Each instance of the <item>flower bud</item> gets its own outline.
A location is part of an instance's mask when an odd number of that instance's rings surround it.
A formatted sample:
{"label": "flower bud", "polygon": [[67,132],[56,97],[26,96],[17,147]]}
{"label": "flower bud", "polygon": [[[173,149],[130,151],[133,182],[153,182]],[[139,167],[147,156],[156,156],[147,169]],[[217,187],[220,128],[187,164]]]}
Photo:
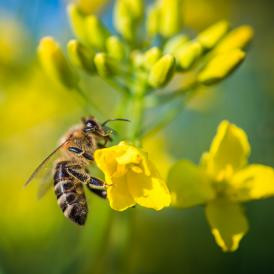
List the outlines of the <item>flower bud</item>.
{"label": "flower bud", "polygon": [[172,54],[176,56],[177,53],[182,46],[188,41],[188,37],[186,35],[180,34],[174,37],[169,39],[165,45],[163,50],[167,55],[167,53]]}
{"label": "flower bud", "polygon": [[202,47],[200,43],[196,41],[192,41],[188,42],[179,49],[176,54],[177,60],[180,67],[184,70],[186,70],[190,68],[201,55],[202,53]]}
{"label": "flower bud", "polygon": [[49,77],[58,82],[62,84],[67,88],[72,89],[76,87],[78,80],[64,56],[57,42],[51,37],[43,37],[40,41],[38,48],[38,55],[40,59],[42,65],[44,69],[49,76]]}
{"label": "flower bud", "polygon": [[253,30],[250,26],[246,25],[243,25],[233,30],[225,36],[217,46],[214,51],[214,52],[219,53],[231,50],[232,49],[238,48],[243,49],[247,46],[252,39],[254,34]]}
{"label": "flower bud", "polygon": [[160,49],[156,47],[153,47],[145,52],[144,57],[143,64],[145,68],[149,70],[156,62],[160,58],[162,54]]}
{"label": "flower bud", "polygon": [[93,47],[100,50],[104,49],[105,43],[106,40],[109,35],[108,31],[104,26],[100,20],[94,15],[90,15],[86,17],[85,22],[85,27],[88,43]]}
{"label": "flower bud", "polygon": [[71,63],[88,73],[93,73],[95,70],[94,63],[93,65],[94,53],[89,49],[88,49],[83,45],[79,42],[75,40],[70,40],[67,46],[68,52],[68,53]]}
{"label": "flower bud", "polygon": [[68,14],[71,26],[72,29],[77,38],[82,42],[86,44],[87,43],[87,39],[85,31],[85,16],[79,9],[75,4],[70,4],[67,9]]}
{"label": "flower bud", "polygon": [[197,36],[197,39],[200,43],[205,49],[212,49],[219,41],[225,34],[228,31],[229,27],[229,23],[226,21],[221,21],[211,26],[202,32]]}
{"label": "flower bud", "polygon": [[204,84],[208,85],[213,84],[227,77],[231,72],[237,68],[244,59],[245,58],[245,54],[242,50],[238,49],[234,49],[230,51],[223,53],[217,55],[211,60],[209,62],[205,67],[199,74],[198,77],[198,81]]}
{"label": "flower bud", "polygon": [[110,36],[106,41],[106,48],[109,56],[112,57],[112,58],[120,61],[121,60],[125,57],[125,48],[123,44],[118,37],[114,36]]}
{"label": "flower bud", "polygon": [[79,8],[84,14],[88,15],[95,12],[99,10],[110,1],[106,0],[74,0],[74,2],[76,2]]}
{"label": "flower bud", "polygon": [[161,15],[160,24],[160,33],[165,37],[170,37],[177,33],[181,30],[182,24],[182,0],[160,0]]}
{"label": "flower bud", "polygon": [[141,67],[143,65],[144,59],[144,54],[139,50],[135,50],[131,51],[130,55],[130,59],[134,67]]}
{"label": "flower bud", "polygon": [[175,57],[169,54],[166,54],[157,61],[153,66],[149,74],[148,81],[148,82],[152,87],[156,88],[164,86],[171,78],[173,74],[175,66]]}
{"label": "flower bud", "polygon": [[151,37],[155,35],[159,32],[160,10],[159,5],[156,4],[149,7],[148,14],[146,20],[146,30],[149,37]]}
{"label": "flower bud", "polygon": [[94,61],[98,74],[103,78],[109,77],[112,76],[113,72],[113,68],[110,60],[106,53],[97,53],[95,56]]}
{"label": "flower bud", "polygon": [[114,10],[114,23],[117,30],[125,39],[129,40],[133,40],[136,34],[136,29],[140,20],[142,17],[144,12],[143,1],[141,0],[116,0]]}

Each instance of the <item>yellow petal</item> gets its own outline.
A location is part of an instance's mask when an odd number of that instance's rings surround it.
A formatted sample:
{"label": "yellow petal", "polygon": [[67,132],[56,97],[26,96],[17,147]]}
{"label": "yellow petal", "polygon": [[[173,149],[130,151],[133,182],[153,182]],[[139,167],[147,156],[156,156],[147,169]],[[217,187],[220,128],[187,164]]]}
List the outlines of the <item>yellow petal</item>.
{"label": "yellow petal", "polygon": [[109,201],[111,208],[118,211],[122,211],[126,209],[135,205],[135,202],[132,196],[129,191],[126,176],[122,176],[120,177],[112,178],[112,180],[107,179],[107,183],[112,185],[107,188],[107,197]]}
{"label": "yellow petal", "polygon": [[137,203],[142,206],[158,210],[170,205],[170,195],[165,183],[161,178],[157,170],[149,160],[147,154],[138,148],[125,142],[121,142],[120,144],[109,148],[95,150],[94,157],[97,165],[104,173],[106,182],[108,186],[108,198],[113,209],[121,211]]}
{"label": "yellow petal", "polygon": [[211,231],[215,239],[217,244],[221,247],[224,252],[231,252],[236,250],[239,246],[240,241],[245,234],[247,233],[248,229],[248,222],[243,212],[241,205],[224,200],[215,200],[206,205],[206,216],[209,223],[211,227]]}
{"label": "yellow petal", "polygon": [[227,77],[242,63],[245,58],[245,52],[239,49],[233,49],[227,52],[221,53],[212,58],[208,63],[202,70],[198,75],[198,81],[203,84],[208,85],[214,84],[219,81],[222,80]]}
{"label": "yellow petal", "polygon": [[151,208],[156,210],[160,210],[164,207],[170,206],[170,195],[166,185],[164,181],[157,174],[153,174],[150,176],[145,176],[144,173],[136,173],[132,171],[128,173],[128,185],[129,191],[134,199],[136,203],[144,207]]}
{"label": "yellow petal", "polygon": [[241,201],[245,201],[255,199],[260,199],[269,197],[274,195],[274,171],[272,167],[262,165],[254,164],[247,167],[237,172],[232,178],[231,182],[233,189],[232,198]]}
{"label": "yellow petal", "polygon": [[197,205],[202,204],[214,198],[215,194],[210,184],[210,181],[207,175],[202,169],[195,165],[191,162],[186,160],[181,160],[174,165],[171,169],[168,176],[168,186],[170,190],[171,194],[172,201],[172,205],[178,207],[189,207]]}
{"label": "yellow petal", "polygon": [[250,147],[246,133],[240,128],[235,125],[228,122],[229,121],[224,120],[218,125],[217,133],[214,138],[211,145],[209,152],[208,152],[202,156],[201,163],[208,173],[215,179],[219,181],[230,178],[229,177],[236,171],[243,167],[247,163],[247,159],[250,153]]}
{"label": "yellow petal", "polygon": [[[116,160],[117,157],[121,156],[124,152],[124,148],[121,146],[113,146],[113,147],[102,149],[97,149],[94,154],[94,158],[97,166],[100,169],[104,172],[106,176],[112,177],[115,173],[117,173],[118,164]],[[120,176],[124,175],[124,173],[123,172]]]}

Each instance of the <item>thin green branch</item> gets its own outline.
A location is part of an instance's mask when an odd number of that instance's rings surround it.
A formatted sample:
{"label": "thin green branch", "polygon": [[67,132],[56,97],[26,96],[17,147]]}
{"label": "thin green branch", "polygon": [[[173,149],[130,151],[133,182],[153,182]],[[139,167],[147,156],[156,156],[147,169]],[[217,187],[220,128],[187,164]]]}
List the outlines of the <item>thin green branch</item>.
{"label": "thin green branch", "polygon": [[90,110],[92,107],[93,111],[94,111],[98,113],[99,115],[104,116],[104,114],[102,110],[89,98],[81,88],[82,87],[78,86],[75,89],[76,93],[80,96],[83,106],[84,104],[85,112],[90,113]]}

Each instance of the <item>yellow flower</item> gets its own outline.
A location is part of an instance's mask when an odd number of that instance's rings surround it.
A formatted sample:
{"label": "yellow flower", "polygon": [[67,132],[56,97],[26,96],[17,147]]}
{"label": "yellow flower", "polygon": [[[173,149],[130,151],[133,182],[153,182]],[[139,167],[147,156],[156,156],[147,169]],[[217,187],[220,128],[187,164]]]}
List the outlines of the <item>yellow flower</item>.
{"label": "yellow flower", "polygon": [[116,210],[121,211],[138,204],[144,207],[151,208],[159,210],[170,205],[170,195],[165,183],[159,174],[152,162],[148,158],[147,154],[136,147],[125,142],[120,142],[118,145],[107,148],[96,150],[94,157],[97,165],[104,173],[107,186],[107,196],[111,207]]}
{"label": "yellow flower", "polygon": [[219,126],[216,135],[213,140],[209,151],[202,155],[200,167],[188,161],[182,160],[176,163],[171,169],[169,173],[168,180],[169,188],[171,192],[172,205],[178,207],[187,207],[205,204],[206,216],[216,241],[223,251],[234,251],[238,248],[240,240],[248,232],[248,222],[242,207],[241,202],[269,197],[274,195],[274,172],[273,168],[267,166],[256,164],[247,165],[247,159],[250,153],[250,147],[246,133],[235,125],[223,120]]}

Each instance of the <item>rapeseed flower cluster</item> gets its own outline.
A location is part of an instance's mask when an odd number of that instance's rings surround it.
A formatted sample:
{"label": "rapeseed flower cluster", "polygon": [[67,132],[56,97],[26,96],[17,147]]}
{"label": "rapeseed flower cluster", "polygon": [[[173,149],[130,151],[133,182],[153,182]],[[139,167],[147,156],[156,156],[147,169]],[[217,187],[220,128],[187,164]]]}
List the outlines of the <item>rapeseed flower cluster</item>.
{"label": "rapeseed flower cluster", "polygon": [[[157,170],[157,163],[152,163],[147,153],[142,150],[142,140],[147,132],[144,127],[147,111],[151,108],[156,108],[175,99],[179,100],[201,86],[216,84],[228,77],[244,60],[246,56],[245,51],[254,34],[250,26],[245,25],[232,29],[227,21],[223,20],[214,24],[192,38],[183,32],[181,9],[182,0],[155,0],[146,11],[144,0],[115,0],[113,18],[115,33],[107,28],[97,15],[93,14],[91,9],[83,9],[83,1],[68,5],[68,13],[71,26],[76,38],[68,42],[66,55],[53,37],[46,37],[41,39],[38,51],[42,66],[50,77],[70,90],[74,90],[92,98],[92,94],[82,89],[80,83],[81,71],[91,76],[98,75],[120,93],[122,103],[118,112],[132,121],[116,146],[96,150],[94,156],[97,166],[103,171],[107,187],[107,196],[111,209],[122,211],[137,205],[158,210],[170,206],[184,208],[204,204],[207,218],[217,244],[225,251],[233,251],[237,249],[240,241],[249,228],[241,203],[250,200],[272,196],[274,192],[274,173],[271,167],[256,164],[248,166],[247,159],[250,153],[250,148],[245,131],[226,121],[221,122],[209,151],[203,155],[199,167],[188,160],[181,160],[171,167],[167,180],[168,186]],[[192,75],[189,85],[182,87],[177,81],[171,82],[175,75],[182,78]],[[166,124],[167,117],[163,114],[148,131],[153,131],[153,127],[158,128]]]}

